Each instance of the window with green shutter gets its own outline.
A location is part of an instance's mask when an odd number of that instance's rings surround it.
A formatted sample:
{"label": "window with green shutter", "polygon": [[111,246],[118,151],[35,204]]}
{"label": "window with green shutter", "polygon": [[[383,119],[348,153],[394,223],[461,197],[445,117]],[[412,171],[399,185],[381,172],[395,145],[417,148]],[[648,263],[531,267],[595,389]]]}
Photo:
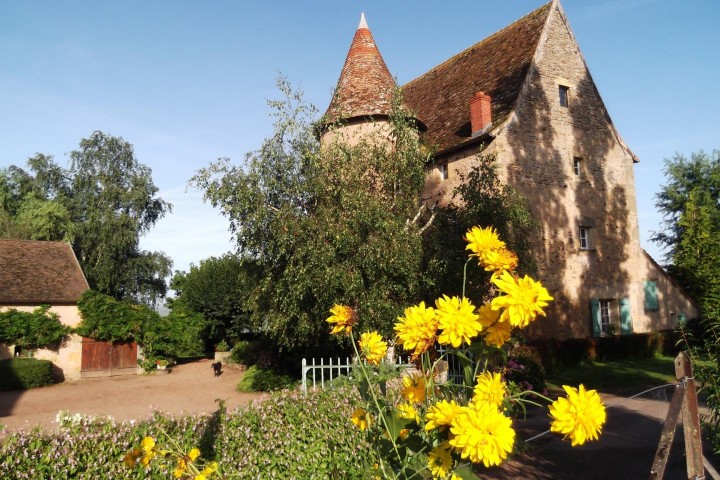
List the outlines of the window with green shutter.
{"label": "window with green shutter", "polygon": [[628,335],[632,333],[633,329],[631,314],[630,301],[628,298],[621,298],[619,301],[621,326],[621,335]]}
{"label": "window with green shutter", "polygon": [[591,299],[590,304],[591,309],[591,313],[592,331],[593,337],[600,337],[602,329],[601,323],[600,306],[600,299]]}
{"label": "window with green shutter", "polygon": [[657,286],[655,281],[644,281],[644,307],[646,311],[655,311],[659,310],[659,304],[657,292]]}

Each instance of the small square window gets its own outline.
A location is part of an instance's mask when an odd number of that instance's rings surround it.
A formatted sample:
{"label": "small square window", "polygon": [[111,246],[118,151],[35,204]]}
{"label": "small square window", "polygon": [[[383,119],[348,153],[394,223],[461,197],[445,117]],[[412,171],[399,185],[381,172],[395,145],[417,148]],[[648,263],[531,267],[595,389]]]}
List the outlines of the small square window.
{"label": "small square window", "polygon": [[589,230],[591,230],[587,227],[580,227],[579,231],[580,247],[581,250],[588,250],[590,247],[590,239]]}
{"label": "small square window", "polygon": [[569,104],[569,87],[563,85],[559,85],[559,98],[560,106],[566,108],[568,108]]}
{"label": "small square window", "polygon": [[580,176],[581,172],[581,169],[582,159],[578,157],[574,157],[573,160],[573,171],[576,176]]}
{"label": "small square window", "polygon": [[442,164],[438,165],[438,170],[440,177],[441,180],[445,180],[449,178],[448,171],[448,166],[445,162],[445,164]]}

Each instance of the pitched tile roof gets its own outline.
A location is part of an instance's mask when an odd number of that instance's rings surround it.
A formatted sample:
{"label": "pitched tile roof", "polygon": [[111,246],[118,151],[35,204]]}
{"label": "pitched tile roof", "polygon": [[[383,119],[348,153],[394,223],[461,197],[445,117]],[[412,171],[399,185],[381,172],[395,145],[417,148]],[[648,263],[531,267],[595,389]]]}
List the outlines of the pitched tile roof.
{"label": "pitched tile roof", "polygon": [[38,241],[0,240],[0,305],[68,304],[76,303],[80,295],[89,287],[69,243]]}
{"label": "pitched tile roof", "polygon": [[370,116],[387,116],[392,108],[392,97],[396,84],[386,65],[368,28],[363,15],[349,50],[333,97],[325,115],[327,120],[332,121]]}
{"label": "pitched tile roof", "polygon": [[487,38],[458,54],[402,87],[405,102],[427,126],[426,139],[440,151],[471,139],[471,132],[469,108],[471,98],[479,91],[491,96],[493,127],[502,124],[512,112],[538,45],[551,7],[549,3]]}

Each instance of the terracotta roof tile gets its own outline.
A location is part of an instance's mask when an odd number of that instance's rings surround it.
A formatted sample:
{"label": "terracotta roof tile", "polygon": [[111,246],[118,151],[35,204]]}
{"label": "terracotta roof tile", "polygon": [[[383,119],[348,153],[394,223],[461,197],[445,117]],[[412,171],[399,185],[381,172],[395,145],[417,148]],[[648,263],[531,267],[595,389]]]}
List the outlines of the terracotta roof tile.
{"label": "terracotta roof tile", "polygon": [[0,305],[70,304],[76,303],[80,295],[89,287],[69,243],[37,241],[0,240]]}
{"label": "terracotta roof tile", "polygon": [[504,122],[513,109],[538,45],[551,5],[546,4],[523,18],[458,54],[402,87],[405,102],[427,126],[426,139],[441,151],[471,139],[470,112],[470,100],[479,90],[492,97],[492,119],[494,127]]}
{"label": "terracotta roof tile", "polygon": [[325,115],[329,121],[368,116],[385,116],[390,113],[392,105],[392,97],[396,84],[385,63],[365,22],[363,16],[354,37],[344,65],[332,100]]}

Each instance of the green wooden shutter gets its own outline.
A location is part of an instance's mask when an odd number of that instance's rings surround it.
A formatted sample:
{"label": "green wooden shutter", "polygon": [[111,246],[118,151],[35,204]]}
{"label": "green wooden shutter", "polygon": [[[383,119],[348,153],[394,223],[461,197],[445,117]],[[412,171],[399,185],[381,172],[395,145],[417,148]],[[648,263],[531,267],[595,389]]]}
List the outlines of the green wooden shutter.
{"label": "green wooden shutter", "polygon": [[620,310],[621,328],[621,335],[628,335],[632,333],[633,329],[631,314],[630,302],[628,298],[620,298],[619,301]]}
{"label": "green wooden shutter", "polygon": [[657,311],[659,309],[659,305],[657,293],[657,286],[655,281],[644,281],[644,306],[645,310],[653,311]]}
{"label": "green wooden shutter", "polygon": [[601,326],[600,307],[600,303],[599,299],[591,299],[590,303],[591,309],[591,313],[592,331],[593,337],[601,337]]}

